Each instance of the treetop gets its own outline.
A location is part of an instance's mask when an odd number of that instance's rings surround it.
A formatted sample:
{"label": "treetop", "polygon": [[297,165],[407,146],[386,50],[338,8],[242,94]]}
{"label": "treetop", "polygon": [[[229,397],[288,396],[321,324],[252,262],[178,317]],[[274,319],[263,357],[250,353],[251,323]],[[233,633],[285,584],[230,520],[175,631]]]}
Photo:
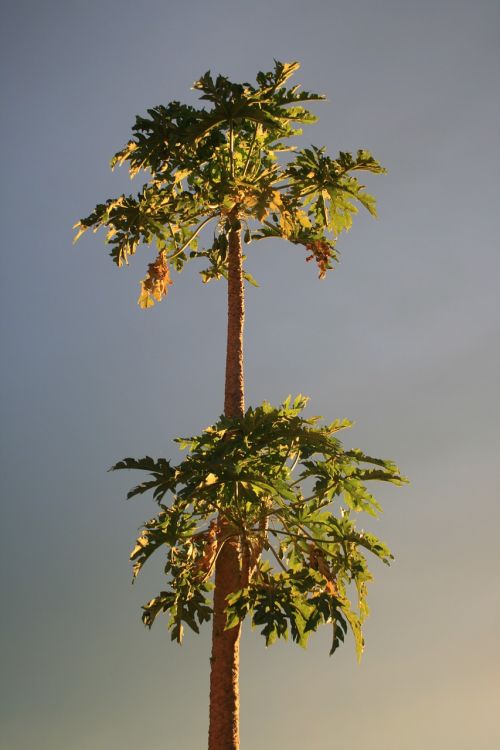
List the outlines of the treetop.
{"label": "treetop", "polygon": [[[111,245],[110,255],[118,267],[128,264],[140,245],[154,245],[157,254],[141,284],[140,306],[147,309],[165,296],[171,283],[170,268],[180,271],[189,260],[203,258],[209,265],[200,272],[204,282],[227,276],[228,234],[243,229],[245,243],[266,238],[280,238],[307,249],[306,261],[315,260],[321,279],[339,258],[336,243],[341,232],[349,230],[360,204],[376,217],[375,201],[358,179],[357,172],[384,173],[384,169],[367,150],[360,149],[354,154],[341,151],[335,159],[328,155],[324,147],[297,148],[289,140],[302,133],[302,125],[315,123],[318,117],[303,105],[325,100],[324,95],[302,91],[299,85],[288,86],[288,82],[300,64],[275,62],[273,71],[257,73],[256,84],[231,82],[226,76],[205,73],[192,87],[209,106],[194,107],[176,101],[149,109],[146,116],[136,116],[132,137],[111,161],[111,168],[127,163],[131,179],[141,172],[147,173],[147,181],[136,195],[123,195],[97,205],[89,215],[77,222],[75,242],[87,229],[107,228],[106,242]],[[213,221],[213,239],[199,245],[199,233]]]}

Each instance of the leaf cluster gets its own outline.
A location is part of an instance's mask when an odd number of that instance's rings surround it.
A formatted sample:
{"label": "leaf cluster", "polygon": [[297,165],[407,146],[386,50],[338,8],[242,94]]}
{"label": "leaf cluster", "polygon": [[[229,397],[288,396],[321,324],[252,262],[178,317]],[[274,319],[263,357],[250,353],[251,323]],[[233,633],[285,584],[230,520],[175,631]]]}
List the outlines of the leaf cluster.
{"label": "leaf cluster", "polygon": [[[201,271],[203,281],[220,278],[227,274],[227,239],[230,232],[244,229],[246,243],[274,236],[306,248],[308,260],[316,260],[321,279],[338,259],[336,244],[339,233],[349,230],[359,204],[376,216],[375,200],[358,180],[359,171],[381,173],[386,170],[364,149],[354,155],[342,151],[335,160],[316,146],[299,150],[288,142],[302,132],[301,125],[315,123],[317,117],[303,105],[324,100],[324,96],[303,91],[297,86],[287,85],[300,64],[275,62],[273,71],[258,73],[255,85],[234,83],[224,76],[213,77],[208,71],[192,86],[206,105],[196,108],[176,101],[149,109],[147,115],[136,117],[131,140],[112,158],[111,167],[127,164],[131,178],[144,171],[149,176],[148,181],[136,195],[123,195],[100,204],[86,217],[76,223],[77,239],[89,229],[106,229],[106,242],[111,245],[111,257],[118,267],[125,266],[141,244],[154,245],[161,261],[180,271],[190,259],[208,259],[209,266]],[[148,307],[166,295],[169,284],[156,287],[156,294],[145,294],[149,279],[146,275],[139,300],[140,307]],[[205,246],[198,246],[199,233],[212,221],[214,225],[213,243]]]}
{"label": "leaf cluster", "polygon": [[249,615],[254,626],[259,626],[268,645],[291,634],[292,640],[304,646],[310,633],[326,622],[333,628],[331,654],[338,648],[349,628],[354,635],[358,657],[363,649],[362,623],[368,613],[367,585],[372,578],[366,557],[367,552],[388,564],[392,556],[389,550],[377,537],[356,527],[356,515],[362,511],[375,517],[382,509],[366,486],[374,480],[400,485],[406,481],[394,463],[372,457],[359,450],[345,450],[336,433],[351,425],[346,419],[323,425],[318,417],[306,418],[301,414],[308,400],[300,395],[293,402],[290,397],[278,408],[266,402],[256,408],[249,408],[241,419],[222,418],[197,436],[176,441],[188,453],[177,466],[162,458],[124,459],[112,468],[147,471],[149,478],[129,491],[128,499],[151,491],[160,513],[144,524],[131,556],[135,577],[152,554],[160,549],[170,587],[144,605],[143,621],[150,627],[159,613],[168,611],[173,640],[182,641],[184,623],[198,633],[199,625],[211,618],[210,589],[216,558],[229,538],[237,538],[240,554],[240,589],[229,598],[226,612],[228,629]]}

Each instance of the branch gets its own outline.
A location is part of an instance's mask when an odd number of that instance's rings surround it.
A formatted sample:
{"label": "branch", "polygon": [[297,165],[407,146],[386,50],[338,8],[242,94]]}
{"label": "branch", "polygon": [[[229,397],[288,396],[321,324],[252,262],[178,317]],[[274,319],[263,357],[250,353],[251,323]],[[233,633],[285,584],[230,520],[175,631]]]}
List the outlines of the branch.
{"label": "branch", "polygon": [[283,564],[278,555],[271,544],[268,541],[268,545],[270,550],[276,559],[278,563],[283,570],[284,572],[288,573],[287,569]]}
{"label": "branch", "polygon": [[251,155],[256,141],[259,124],[258,126],[258,122],[255,127],[253,138],[248,152],[244,167],[242,174],[242,179],[245,177],[250,160]]}
{"label": "branch", "polygon": [[174,259],[183,252],[189,245],[197,236],[200,232],[210,221],[218,216],[218,214],[213,214],[215,215],[210,216],[201,223],[191,236],[178,251],[175,252],[172,256],[168,256],[168,260],[170,261]]}
{"label": "branch", "polygon": [[233,122],[234,121],[230,120],[230,175],[234,180],[234,139]]}
{"label": "branch", "polygon": [[233,534],[229,534],[223,538],[217,546],[216,554],[215,554],[208,571],[204,577],[204,581],[210,578],[214,570],[216,562],[221,551],[226,542],[231,538],[239,535]]}
{"label": "branch", "polygon": [[344,550],[344,554],[347,554],[342,540],[336,541],[331,541],[313,537],[306,532],[300,525],[299,527],[303,532],[302,534],[298,534],[288,531],[282,531],[274,529],[269,529],[269,533],[272,533],[276,535],[280,534],[284,536],[288,536],[307,541],[313,542],[320,546],[320,550],[325,554],[336,559],[336,555],[330,552],[319,545],[328,544],[340,544]]}

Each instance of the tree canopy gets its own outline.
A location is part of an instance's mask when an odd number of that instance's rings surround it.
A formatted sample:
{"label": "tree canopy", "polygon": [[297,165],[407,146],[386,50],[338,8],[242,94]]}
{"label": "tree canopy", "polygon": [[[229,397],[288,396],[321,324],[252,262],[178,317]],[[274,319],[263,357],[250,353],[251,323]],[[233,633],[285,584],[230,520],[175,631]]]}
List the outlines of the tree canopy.
{"label": "tree canopy", "polygon": [[189,453],[177,466],[162,458],[123,459],[113,469],[134,469],[149,473],[150,478],[130,490],[128,499],[151,491],[161,511],[144,525],[131,556],[135,577],[155,550],[166,550],[165,572],[169,585],[143,607],[143,622],[150,627],[159,613],[168,611],[172,640],[182,641],[184,624],[198,633],[200,624],[211,619],[211,581],[218,552],[230,537],[239,537],[247,578],[228,600],[227,623],[228,629],[249,614],[254,625],[260,627],[267,644],[288,636],[304,647],[310,633],[326,622],[333,627],[331,654],[335,652],[350,627],[359,657],[363,648],[362,624],[368,612],[367,587],[372,578],[366,557],[367,552],[388,564],[392,557],[388,547],[374,535],[357,528],[355,516],[362,511],[376,517],[382,508],[367,488],[367,482],[379,481],[400,485],[406,481],[394,463],[366,455],[360,450],[345,450],[336,433],[352,425],[347,419],[321,425],[320,418],[300,415],[308,400],[301,395],[277,408],[266,403],[256,408],[249,408],[241,420],[224,417],[197,436],[176,441]]}
{"label": "tree canopy", "polygon": [[[336,246],[338,236],[349,229],[359,204],[376,216],[375,201],[358,179],[358,172],[384,173],[384,169],[367,150],[360,149],[354,154],[341,151],[335,159],[329,156],[324,147],[297,148],[289,141],[302,133],[301,125],[314,123],[318,118],[304,105],[324,100],[323,95],[302,91],[298,85],[287,85],[300,64],[275,62],[273,71],[257,73],[256,85],[233,83],[225,76],[214,77],[207,71],[193,86],[207,105],[198,108],[175,101],[148,110],[148,117],[137,116],[133,136],[111,161],[111,167],[127,163],[131,178],[143,171],[150,177],[135,196],[125,194],[97,205],[89,215],[78,222],[76,240],[87,230],[105,228],[112,259],[121,268],[142,244],[156,246],[156,256],[141,283],[139,305],[146,309],[165,297],[172,282],[170,269],[180,271],[189,260],[200,258],[206,262],[201,274],[204,282],[228,276],[228,235],[232,227],[242,228],[245,243],[275,236],[305,248],[307,261],[316,261],[321,279],[339,258]],[[214,225],[213,238],[207,243],[199,244],[199,235],[212,221]],[[255,281],[245,272],[247,281]]]}

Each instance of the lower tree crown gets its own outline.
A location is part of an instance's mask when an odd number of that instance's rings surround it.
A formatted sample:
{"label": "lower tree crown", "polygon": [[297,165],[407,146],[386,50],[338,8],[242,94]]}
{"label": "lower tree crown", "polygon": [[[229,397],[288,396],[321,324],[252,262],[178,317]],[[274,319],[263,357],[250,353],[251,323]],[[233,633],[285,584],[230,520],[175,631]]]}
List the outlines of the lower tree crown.
{"label": "lower tree crown", "polygon": [[169,585],[143,607],[143,622],[150,628],[159,612],[168,612],[172,639],[181,643],[185,624],[198,633],[200,624],[212,618],[210,594],[216,559],[228,539],[237,537],[240,553],[240,589],[228,597],[226,613],[228,630],[249,615],[254,626],[260,626],[267,645],[290,634],[294,642],[305,647],[309,634],[328,622],[334,630],[330,654],[334,654],[350,628],[354,637],[358,659],[363,651],[362,624],[368,613],[367,584],[373,579],[364,553],[368,551],[388,565],[393,555],[375,535],[356,528],[355,515],[361,511],[376,517],[382,509],[365,485],[373,479],[398,485],[407,482],[394,463],[367,455],[358,449],[346,450],[335,434],[352,425],[347,419],[321,425],[320,418],[300,416],[308,401],[300,395],[275,408],[266,402],[255,408],[249,408],[240,420],[223,417],[196,437],[176,440],[182,449],[189,449],[186,458],[175,466],[163,458],[123,459],[111,469],[136,469],[147,472],[151,477],[128,492],[128,499],[152,490],[161,511],[144,524],[131,555],[135,577],[154,552],[161,548],[166,556],[165,571]]}

